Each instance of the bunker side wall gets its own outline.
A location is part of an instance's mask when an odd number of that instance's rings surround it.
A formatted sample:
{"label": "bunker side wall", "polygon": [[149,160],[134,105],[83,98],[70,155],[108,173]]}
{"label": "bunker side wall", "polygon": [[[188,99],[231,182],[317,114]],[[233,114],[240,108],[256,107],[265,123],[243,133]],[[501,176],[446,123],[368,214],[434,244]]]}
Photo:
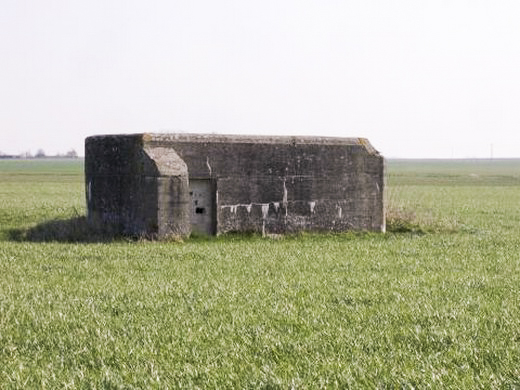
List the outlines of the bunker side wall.
{"label": "bunker side wall", "polygon": [[143,235],[154,234],[158,232],[157,206],[159,194],[157,190],[158,186],[157,172],[152,161],[148,159],[143,151],[142,136],[100,136],[87,138],[85,144],[85,172],[88,222],[95,226],[103,226],[110,225],[119,233],[135,235]]}

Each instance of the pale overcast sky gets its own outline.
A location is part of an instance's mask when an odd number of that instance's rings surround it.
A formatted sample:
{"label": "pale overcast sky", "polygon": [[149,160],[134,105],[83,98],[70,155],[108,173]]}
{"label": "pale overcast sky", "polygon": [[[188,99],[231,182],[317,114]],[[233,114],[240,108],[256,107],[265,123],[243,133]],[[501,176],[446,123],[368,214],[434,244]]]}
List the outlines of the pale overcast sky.
{"label": "pale overcast sky", "polygon": [[520,1],[516,0],[123,0],[0,0],[0,152],[15,153],[42,148],[48,155],[74,148],[82,155],[85,136],[97,134],[148,132],[198,132],[365,137],[387,157],[490,157],[492,149],[495,157],[520,157]]}

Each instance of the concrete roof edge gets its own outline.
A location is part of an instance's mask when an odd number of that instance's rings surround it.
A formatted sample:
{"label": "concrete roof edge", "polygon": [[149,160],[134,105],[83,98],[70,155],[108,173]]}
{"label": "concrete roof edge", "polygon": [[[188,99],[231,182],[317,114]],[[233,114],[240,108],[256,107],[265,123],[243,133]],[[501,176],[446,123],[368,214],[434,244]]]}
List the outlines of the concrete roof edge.
{"label": "concrete roof edge", "polygon": [[125,134],[99,134],[93,135],[86,137],[86,140],[94,139],[113,138],[134,138],[138,139],[142,138],[148,133],[127,133]]}
{"label": "concrete roof edge", "polygon": [[353,137],[349,138],[337,137],[303,136],[288,136],[254,135],[224,134],[198,133],[147,133],[145,136],[145,141],[155,141],[200,142],[218,142],[241,143],[292,143],[309,144],[313,143],[322,144],[347,144],[360,145],[359,138]]}
{"label": "concrete roof edge", "polygon": [[333,145],[359,145],[364,147],[369,154],[374,154],[379,155],[379,153],[366,138],[354,137],[307,136],[293,136],[249,135],[227,134],[197,133],[136,133],[134,134],[118,134],[96,135],[88,137],[87,139],[118,138],[128,137],[141,139],[145,143],[180,142],[204,142],[227,143],[247,143],[270,144],[310,144]]}

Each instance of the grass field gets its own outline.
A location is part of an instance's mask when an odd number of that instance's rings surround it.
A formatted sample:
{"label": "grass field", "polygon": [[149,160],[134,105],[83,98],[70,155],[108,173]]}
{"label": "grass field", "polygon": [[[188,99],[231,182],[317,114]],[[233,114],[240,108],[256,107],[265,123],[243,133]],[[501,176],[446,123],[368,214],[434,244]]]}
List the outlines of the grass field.
{"label": "grass field", "polygon": [[[520,389],[520,160],[470,161],[388,161],[388,206],[392,222],[388,234],[299,235],[276,240],[259,237],[233,236],[177,242],[156,242],[123,240],[90,242],[80,235],[54,234],[52,229],[75,227],[85,213],[82,161],[0,161],[0,388],[461,388]],[[50,229],[51,235],[37,234]]]}

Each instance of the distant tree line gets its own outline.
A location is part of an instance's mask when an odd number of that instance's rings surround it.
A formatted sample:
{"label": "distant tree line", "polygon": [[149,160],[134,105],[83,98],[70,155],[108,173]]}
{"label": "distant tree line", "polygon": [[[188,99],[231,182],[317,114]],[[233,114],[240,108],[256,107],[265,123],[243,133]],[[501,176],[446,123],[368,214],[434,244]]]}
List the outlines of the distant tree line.
{"label": "distant tree line", "polygon": [[0,151],[0,159],[30,159],[35,158],[39,159],[44,158],[69,158],[73,159],[78,158],[78,154],[74,149],[70,149],[67,153],[59,153],[55,155],[47,155],[43,149],[38,149],[34,155],[29,151],[22,152],[17,155],[12,155],[6,154]]}

